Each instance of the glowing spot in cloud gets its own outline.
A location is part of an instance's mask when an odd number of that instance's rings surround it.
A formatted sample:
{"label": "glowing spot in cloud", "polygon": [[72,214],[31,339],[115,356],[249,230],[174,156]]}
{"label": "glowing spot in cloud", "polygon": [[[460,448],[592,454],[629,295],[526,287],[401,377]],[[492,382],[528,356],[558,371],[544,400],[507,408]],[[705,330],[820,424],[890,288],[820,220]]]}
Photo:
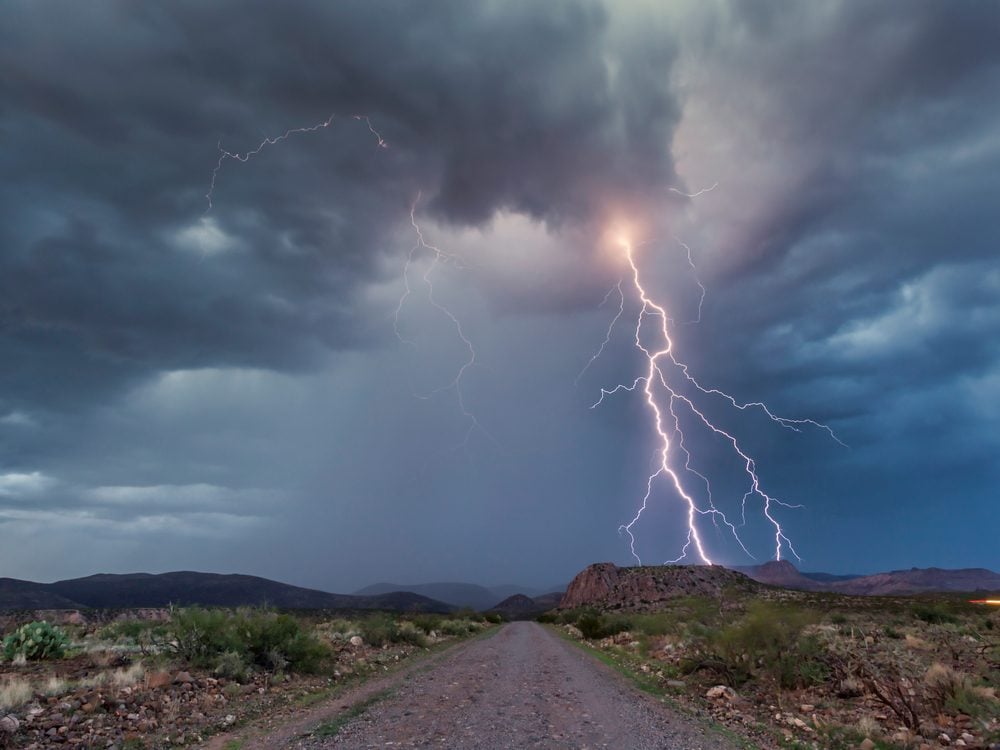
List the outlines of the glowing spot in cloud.
{"label": "glowing spot in cloud", "polygon": [[198,252],[204,256],[210,256],[222,254],[235,248],[235,240],[223,231],[212,217],[204,216],[195,223],[184,228],[176,233],[174,243],[179,249]]}

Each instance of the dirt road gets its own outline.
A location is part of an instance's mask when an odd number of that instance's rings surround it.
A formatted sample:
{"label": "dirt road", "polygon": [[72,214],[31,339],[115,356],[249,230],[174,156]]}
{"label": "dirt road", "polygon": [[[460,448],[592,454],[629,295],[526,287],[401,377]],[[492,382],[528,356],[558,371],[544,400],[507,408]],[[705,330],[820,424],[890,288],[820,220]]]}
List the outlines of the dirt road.
{"label": "dirt road", "polygon": [[506,625],[497,634],[462,645],[422,669],[398,677],[394,684],[382,685],[382,693],[367,692],[368,706],[346,721],[332,737],[300,737],[280,746],[313,750],[332,748],[437,748],[460,749],[585,748],[697,750],[732,750],[737,747],[724,738],[673,712],[653,698],[635,690],[624,678],[536,623],[523,622]]}

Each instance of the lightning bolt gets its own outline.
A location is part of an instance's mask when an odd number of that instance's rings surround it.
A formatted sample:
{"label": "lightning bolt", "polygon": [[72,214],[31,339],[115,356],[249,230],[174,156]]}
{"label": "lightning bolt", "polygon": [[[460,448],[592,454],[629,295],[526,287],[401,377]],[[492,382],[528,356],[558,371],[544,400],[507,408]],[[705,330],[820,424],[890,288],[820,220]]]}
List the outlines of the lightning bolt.
{"label": "lightning bolt", "polygon": [[400,331],[399,320],[406,302],[413,292],[410,280],[411,271],[421,251],[427,251],[432,258],[420,277],[427,291],[427,301],[447,319],[466,351],[466,357],[450,382],[426,394],[416,396],[422,399],[429,399],[438,394],[448,391],[454,391],[459,408],[469,425],[459,446],[466,446],[473,432],[476,428],[496,444],[496,440],[482,425],[474,413],[467,406],[462,386],[465,373],[476,364],[477,354],[472,342],[465,333],[461,321],[451,310],[437,299],[432,275],[443,264],[461,265],[460,257],[427,241],[416,217],[416,212],[422,193],[418,193],[410,208],[410,223],[415,236],[415,243],[408,252],[403,271],[404,290],[395,309],[393,327],[399,342],[415,346],[413,341],[404,337]]}
{"label": "lightning bolt", "polygon": [[613,293],[617,291],[619,299],[619,305],[618,310],[609,325],[604,339],[597,350],[591,357],[576,377],[574,382],[577,384],[593,363],[601,357],[612,336],[614,328],[624,312],[624,294],[622,290],[622,286],[623,280],[619,280],[616,286],[609,289],[598,308],[603,307],[608,301]]}
{"label": "lightning bolt", "polygon": [[[775,507],[797,508],[770,495],[762,488],[754,459],[744,449],[735,436],[713,423],[698,404],[674,383],[679,372],[681,381],[705,397],[719,397],[738,410],[758,409],[772,421],[788,429],[800,432],[805,425],[822,429],[843,445],[829,426],[809,419],[789,419],[776,415],[762,402],[742,403],[721,390],[702,386],[690,373],[688,366],[676,357],[669,329],[671,320],[665,308],[654,300],[646,290],[632,244],[627,238],[617,241],[629,266],[627,274],[639,306],[634,332],[634,345],[645,357],[645,372],[630,383],[619,384],[610,389],[603,388],[592,409],[601,405],[605,398],[619,392],[641,390],[658,442],[654,471],[646,479],[644,492],[634,517],[618,529],[629,538],[629,551],[640,565],[642,560],[636,550],[635,528],[651,502],[656,484],[661,481],[667,482],[681,500],[685,510],[687,525],[686,539],[679,556],[667,563],[677,563],[687,558],[692,549],[702,563],[713,564],[699,530],[699,518],[710,517],[714,524],[726,527],[743,551],[753,557],[740,537],[738,529],[715,504],[708,478],[691,467],[691,455],[683,440],[682,415],[692,418],[729,445],[741,460],[748,480],[748,488],[741,501],[744,525],[746,520],[746,505],[754,496],[761,501],[763,517],[774,528],[774,557],[780,561],[785,547],[798,559],[798,553],[784,532],[775,513]],[[689,475],[697,477],[704,486],[707,503],[699,504],[683,479]],[[646,345],[646,330],[652,324],[657,346]],[[674,450],[684,459],[682,465],[676,467],[671,455]],[[689,264],[694,268],[690,248],[681,242],[687,251]],[[699,321],[705,287],[698,281],[702,294],[699,306]],[[622,315],[621,311],[612,322],[605,344],[614,325]],[[624,278],[617,288],[621,291]]]}
{"label": "lightning bolt", "polygon": [[[219,155],[216,165],[212,171],[208,190],[205,195],[207,206],[205,216],[213,209],[213,198],[218,176],[226,160],[233,160],[245,163],[268,147],[276,145],[296,134],[312,133],[330,127],[336,118],[336,114],[331,114],[327,119],[313,125],[290,128],[280,135],[265,138],[254,148],[242,153],[228,151],[221,146],[221,139],[217,146]],[[388,144],[380,134],[374,128],[368,116],[364,115],[352,115],[351,119],[364,122],[370,132],[375,137],[378,148],[388,148]]]}
{"label": "lightning bolt", "polygon": [[687,193],[675,187],[669,187],[668,191],[682,196],[688,198],[693,199],[717,189],[719,182],[712,183],[714,184],[693,193]]}
{"label": "lightning bolt", "polygon": [[[405,338],[400,332],[399,319],[406,301],[412,294],[410,278],[412,268],[421,250],[431,253],[431,261],[420,277],[426,287],[428,302],[448,320],[468,353],[451,382],[417,398],[429,399],[437,394],[450,390],[455,392],[460,411],[469,424],[461,445],[466,445],[474,429],[478,429],[495,443],[495,439],[481,424],[476,416],[467,406],[462,386],[464,376],[468,370],[476,364],[477,354],[458,317],[436,298],[432,275],[439,266],[446,263],[458,264],[459,258],[426,241],[423,233],[416,219],[416,209],[422,196],[419,192],[410,208],[409,217],[416,239],[407,256],[403,271],[404,291],[396,307],[393,322],[394,331],[401,342],[415,346],[414,342]],[[230,160],[245,163],[268,147],[277,145],[295,135],[313,133],[330,127],[338,116],[332,113],[328,118],[312,125],[289,128],[279,135],[265,138],[253,148],[243,153],[229,151],[218,144],[219,156],[211,174],[208,190],[205,195],[207,206],[204,216],[213,209],[213,198],[219,175],[225,163]],[[363,123],[374,139],[378,148],[387,149],[389,145],[367,115],[352,115],[350,119]]]}
{"label": "lightning bolt", "polygon": [[697,316],[694,320],[687,322],[690,324],[696,324],[701,322],[704,302],[707,294],[706,288],[701,281],[698,275],[698,271],[693,259],[692,251],[689,245],[678,238],[674,236],[674,240],[685,249],[688,263],[692,271],[694,280],[700,291]]}

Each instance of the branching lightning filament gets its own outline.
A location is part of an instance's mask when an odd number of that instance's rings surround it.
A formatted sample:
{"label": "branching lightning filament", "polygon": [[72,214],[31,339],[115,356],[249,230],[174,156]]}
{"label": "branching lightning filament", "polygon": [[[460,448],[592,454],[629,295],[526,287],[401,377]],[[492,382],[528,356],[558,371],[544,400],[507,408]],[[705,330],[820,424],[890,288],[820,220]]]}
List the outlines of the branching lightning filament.
{"label": "branching lightning filament", "polygon": [[495,442],[490,433],[485,430],[473,412],[467,407],[463,390],[463,379],[467,371],[476,364],[476,350],[464,330],[460,319],[446,306],[436,298],[433,273],[444,263],[461,264],[458,256],[447,252],[427,241],[416,217],[416,210],[421,198],[419,192],[410,209],[410,223],[416,239],[407,256],[403,271],[404,291],[400,298],[395,311],[393,324],[395,333],[400,342],[414,346],[413,342],[402,335],[398,324],[404,305],[413,292],[410,281],[411,270],[421,250],[429,252],[432,258],[420,277],[427,291],[427,301],[449,321],[466,351],[466,357],[450,382],[418,397],[425,399],[449,390],[454,391],[459,408],[468,425],[461,445],[466,445],[475,428]]}
{"label": "branching lightning filament", "polygon": [[[731,446],[743,465],[748,484],[741,502],[743,521],[745,525],[747,503],[755,498],[761,502],[763,516],[773,529],[775,558],[780,560],[786,548],[798,559],[797,553],[775,514],[776,507],[796,508],[770,495],[762,489],[754,459],[746,452],[735,436],[713,423],[688,392],[722,399],[738,410],[756,409],[781,426],[798,432],[806,425],[825,430],[837,440],[830,427],[808,419],[788,419],[776,415],[762,402],[742,403],[723,391],[704,387],[690,374],[688,366],[676,357],[669,329],[671,320],[665,308],[652,298],[645,288],[631,241],[623,237],[618,243],[628,264],[628,270],[617,289],[628,281],[639,307],[634,330],[634,345],[644,358],[644,372],[632,382],[601,390],[600,398],[590,408],[598,407],[607,396],[623,391],[640,391],[656,435],[657,447],[653,470],[645,481],[645,491],[635,515],[619,530],[628,537],[631,555],[641,564],[641,559],[636,549],[635,528],[650,504],[657,484],[665,481],[681,500],[687,525],[686,539],[679,556],[666,562],[675,563],[686,559],[692,552],[701,563],[713,564],[699,529],[699,521],[706,517],[726,528],[746,554],[753,557],[740,537],[738,529],[714,503],[709,478],[691,467],[691,454],[686,446],[682,423],[692,418]],[[688,484],[691,476],[704,486],[705,500],[700,504]],[[614,326],[622,315],[621,309],[614,319],[598,354],[603,350]],[[654,347],[646,343],[650,327],[656,342]],[[688,261],[693,265],[689,248],[681,243],[688,252]],[[675,384],[678,377],[684,387]]]}
{"label": "branching lightning filament", "polygon": [[[310,126],[290,128],[280,135],[265,138],[254,148],[243,153],[231,152],[223,148],[220,141],[218,145],[219,155],[217,162],[211,174],[209,188],[205,195],[207,203],[206,214],[213,209],[213,197],[218,176],[225,161],[233,160],[245,163],[255,156],[261,153],[266,147],[278,144],[292,136],[298,134],[310,133],[329,128],[337,117],[332,113],[327,119]],[[368,116],[362,115],[353,115],[352,119],[365,123],[368,129],[375,139],[378,148],[388,148],[388,144],[373,126]]]}

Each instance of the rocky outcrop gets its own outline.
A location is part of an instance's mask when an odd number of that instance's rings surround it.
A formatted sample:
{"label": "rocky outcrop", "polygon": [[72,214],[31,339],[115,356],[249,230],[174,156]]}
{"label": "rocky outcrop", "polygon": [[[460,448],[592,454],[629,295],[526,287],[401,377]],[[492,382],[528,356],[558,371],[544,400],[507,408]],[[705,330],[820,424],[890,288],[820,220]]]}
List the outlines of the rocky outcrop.
{"label": "rocky outcrop", "polygon": [[744,591],[756,589],[759,585],[743,574],[720,566],[646,566],[621,568],[611,563],[599,563],[588,566],[572,580],[559,605],[560,610],[584,607],[638,611],[654,609],[658,603],[681,597],[694,596],[718,597],[728,588],[737,588]]}

